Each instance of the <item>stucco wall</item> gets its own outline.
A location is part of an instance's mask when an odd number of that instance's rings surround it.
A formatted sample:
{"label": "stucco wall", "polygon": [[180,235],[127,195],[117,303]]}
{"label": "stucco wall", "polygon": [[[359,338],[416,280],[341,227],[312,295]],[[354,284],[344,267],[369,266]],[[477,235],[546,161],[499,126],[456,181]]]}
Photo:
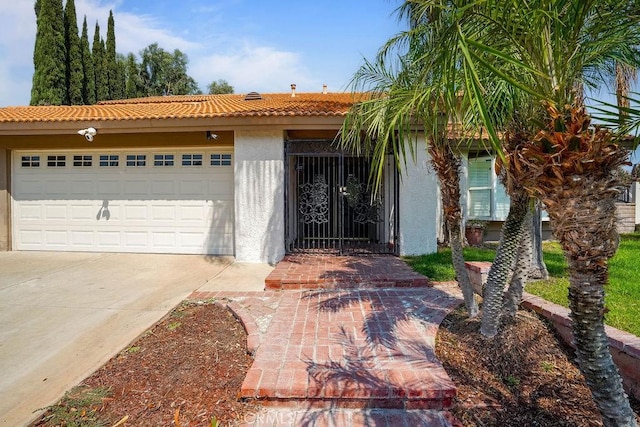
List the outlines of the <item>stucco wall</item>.
{"label": "stucco wall", "polygon": [[0,251],[6,251],[10,249],[10,225],[9,216],[10,196],[9,192],[10,156],[9,151],[0,148]]}
{"label": "stucco wall", "polygon": [[279,130],[268,130],[264,131],[237,131],[235,135],[234,154],[235,227],[235,257],[238,262],[262,262],[275,263],[283,257],[285,252],[284,245],[284,151],[283,132]]}
{"label": "stucco wall", "polygon": [[437,248],[437,234],[438,200],[439,196],[436,175],[431,166],[425,143],[422,139],[418,144],[418,150],[415,163],[411,160],[407,160],[407,165],[402,171],[402,176],[399,189],[400,249],[400,255],[416,255],[436,252]]}
{"label": "stucco wall", "polygon": [[468,153],[463,153],[461,157],[460,180],[460,204],[462,211],[463,221],[466,222],[466,218],[468,218],[468,167],[469,163],[468,158]]}
{"label": "stucco wall", "polygon": [[632,199],[635,204],[636,207],[635,212],[635,223],[636,225],[640,224],[640,182],[634,182],[632,185]]}

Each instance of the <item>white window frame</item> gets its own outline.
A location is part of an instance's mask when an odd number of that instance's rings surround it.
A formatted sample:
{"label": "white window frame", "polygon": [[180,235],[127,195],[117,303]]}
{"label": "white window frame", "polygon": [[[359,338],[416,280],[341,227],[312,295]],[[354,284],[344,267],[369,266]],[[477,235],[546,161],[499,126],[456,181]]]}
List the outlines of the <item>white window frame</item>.
{"label": "white window frame", "polygon": [[183,153],[180,158],[182,163],[180,163],[182,167],[200,167],[204,166],[205,162],[205,157],[203,153]]}
{"label": "white window frame", "polygon": [[128,152],[125,156],[125,167],[147,167],[147,153],[142,154],[134,153],[130,154]]}
{"label": "white window frame", "polygon": [[48,167],[55,168],[61,168],[66,167],[67,163],[67,158],[66,154],[48,154],[46,163],[47,162],[46,166]]}
{"label": "white window frame", "polygon": [[93,163],[93,155],[89,154],[73,154],[72,157],[72,166],[75,167],[92,167]]}
{"label": "white window frame", "polygon": [[[481,157],[467,158],[467,219],[473,219],[493,221],[505,221],[508,214],[508,204],[502,215],[498,215],[498,211],[499,199],[502,197],[508,200],[510,199],[498,177],[495,172],[495,157],[490,158],[486,156]],[[491,181],[491,185],[484,187],[471,187],[471,175],[469,171],[471,162],[476,161],[490,161],[491,163],[490,169]],[[474,190],[481,190],[484,189],[491,189],[490,216],[471,216],[471,192]],[[549,221],[548,213],[543,207],[541,214],[541,220],[544,222]]]}
{"label": "white window frame", "polygon": [[33,155],[26,154],[20,156],[20,164],[22,168],[40,168],[42,161],[42,156],[37,154]]}
{"label": "white window frame", "polygon": [[120,167],[120,154],[115,153],[106,153],[102,154],[98,154],[98,159],[97,163],[98,167],[103,168],[107,168]]}
{"label": "white window frame", "polygon": [[233,165],[233,159],[231,153],[210,153],[210,166],[217,167],[229,167]]}
{"label": "white window frame", "polygon": [[[468,219],[473,219],[495,221],[505,221],[508,213],[508,208],[500,214],[499,210],[501,201],[506,199],[508,204],[509,198],[497,175],[495,173],[495,157],[482,156],[484,157],[469,157],[467,164],[467,207]],[[475,191],[490,191],[489,216],[471,216],[472,194]],[[489,176],[488,185],[484,186],[472,186],[470,169],[473,162],[485,162],[489,163]]]}
{"label": "white window frame", "polygon": [[176,165],[175,154],[171,153],[154,153],[153,158],[153,167],[172,167]]}

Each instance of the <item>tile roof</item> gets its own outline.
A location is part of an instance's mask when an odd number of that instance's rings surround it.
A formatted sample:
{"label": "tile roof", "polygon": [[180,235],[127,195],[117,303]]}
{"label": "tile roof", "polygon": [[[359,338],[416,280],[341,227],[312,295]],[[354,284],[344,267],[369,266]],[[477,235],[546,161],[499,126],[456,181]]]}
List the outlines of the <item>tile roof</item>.
{"label": "tile roof", "polygon": [[245,94],[211,95],[194,95],[140,98],[123,100],[105,101],[95,105],[71,106],[29,106],[0,108],[0,123],[68,122],[85,121],[109,121],[163,119],[178,119],[232,117],[263,117],[286,116],[294,117],[329,116],[344,116],[355,101],[363,98],[364,94],[340,93],[297,93],[295,97],[288,93],[261,94],[262,99],[245,100]]}

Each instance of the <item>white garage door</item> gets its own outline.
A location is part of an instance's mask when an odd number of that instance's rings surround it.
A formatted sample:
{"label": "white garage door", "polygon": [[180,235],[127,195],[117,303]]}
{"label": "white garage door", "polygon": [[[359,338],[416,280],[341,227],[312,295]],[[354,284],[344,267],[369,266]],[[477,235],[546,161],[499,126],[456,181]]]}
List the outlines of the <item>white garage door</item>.
{"label": "white garage door", "polygon": [[13,232],[14,248],[18,250],[41,250],[210,254],[233,254],[233,162],[229,151],[145,150],[135,151],[33,152],[16,152],[13,157]]}

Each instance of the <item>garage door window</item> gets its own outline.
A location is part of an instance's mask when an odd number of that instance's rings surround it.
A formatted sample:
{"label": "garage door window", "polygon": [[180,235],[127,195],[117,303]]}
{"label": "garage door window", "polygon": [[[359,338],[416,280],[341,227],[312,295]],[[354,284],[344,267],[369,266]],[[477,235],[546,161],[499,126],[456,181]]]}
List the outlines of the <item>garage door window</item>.
{"label": "garage door window", "polygon": [[29,167],[34,168],[40,167],[40,156],[22,156],[21,159],[21,166],[24,167]]}
{"label": "garage door window", "polygon": [[211,154],[211,166],[231,166],[231,154],[223,154],[213,153],[215,154]]}
{"label": "garage door window", "polygon": [[146,166],[146,155],[127,155],[126,158],[126,166],[131,167],[142,167]]}
{"label": "garage door window", "polygon": [[99,163],[100,167],[118,167],[119,165],[119,155],[100,155],[99,159],[100,159]]}
{"label": "garage door window", "polygon": [[66,165],[66,156],[62,155],[50,155],[52,156],[47,156],[47,166],[50,167],[65,167]]}
{"label": "garage door window", "polygon": [[74,155],[73,160],[73,166],[76,167],[91,167],[92,165],[92,156],[90,155]]}
{"label": "garage door window", "polygon": [[174,155],[172,154],[158,154],[154,155],[154,166],[174,166]]}
{"label": "garage door window", "polygon": [[203,155],[201,154],[183,154],[182,157],[182,166],[202,166],[203,162]]}

